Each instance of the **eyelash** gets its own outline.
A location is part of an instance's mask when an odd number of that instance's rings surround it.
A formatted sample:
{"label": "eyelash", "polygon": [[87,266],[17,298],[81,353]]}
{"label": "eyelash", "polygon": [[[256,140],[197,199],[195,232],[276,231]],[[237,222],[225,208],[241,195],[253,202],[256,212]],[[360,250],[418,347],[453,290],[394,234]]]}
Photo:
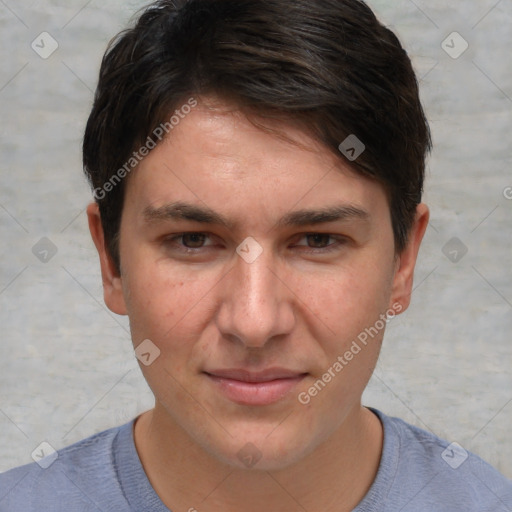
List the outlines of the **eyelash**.
{"label": "eyelash", "polygon": [[[326,233],[317,232],[319,233],[306,233],[301,236],[301,240],[304,238],[318,236],[328,237],[335,240],[335,243],[329,245],[323,248],[310,248],[310,250],[303,250],[302,252],[313,254],[324,254],[332,252],[339,249],[341,246],[346,244],[347,238],[343,236],[337,236]],[[185,236],[190,235],[204,235],[209,238],[209,234],[202,232],[185,232],[169,237],[167,237],[164,242],[168,245],[175,245],[177,240],[181,239]],[[178,250],[187,254],[196,254],[200,251],[211,246],[193,248],[183,247],[182,244]]]}

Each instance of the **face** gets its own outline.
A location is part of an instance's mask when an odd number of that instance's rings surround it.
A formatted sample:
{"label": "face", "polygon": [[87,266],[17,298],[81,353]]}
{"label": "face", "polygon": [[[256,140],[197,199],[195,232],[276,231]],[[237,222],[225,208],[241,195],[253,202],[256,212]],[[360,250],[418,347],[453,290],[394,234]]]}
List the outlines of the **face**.
{"label": "face", "polygon": [[416,253],[426,224],[426,212],[414,226],[409,247],[399,256],[395,255],[388,200],[382,186],[355,173],[342,160],[291,126],[266,123],[286,135],[286,140],[258,129],[232,107],[210,98],[208,108],[203,101],[175,127],[170,136],[147,156],[128,179],[120,233],[121,276],[116,276],[104,250],[97,213],[89,209],[91,228],[101,256],[106,304],[116,313],[129,315],[134,346],[151,339],[150,352],[158,348],[160,355],[150,364],[140,366],[155,396],[160,419],[183,429],[195,443],[225,463],[243,467],[242,450],[256,450],[261,456],[258,469],[280,469],[299,460],[329,438],[360,405],[360,398],[376,363],[385,326],[386,313],[393,315],[407,308]]}

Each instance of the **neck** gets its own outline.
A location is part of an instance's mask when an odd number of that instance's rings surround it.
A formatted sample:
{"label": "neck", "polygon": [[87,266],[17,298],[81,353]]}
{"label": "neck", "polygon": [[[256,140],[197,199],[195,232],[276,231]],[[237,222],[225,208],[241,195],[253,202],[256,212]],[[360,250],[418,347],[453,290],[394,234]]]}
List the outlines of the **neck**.
{"label": "neck", "polygon": [[362,499],[368,491],[376,476],[382,451],[383,435],[381,422],[372,412],[358,405],[346,418],[343,423],[328,439],[296,464],[277,471],[244,470],[225,464],[214,457],[200,446],[158,406],[136,418],[134,430],[135,445],[148,479],[164,504],[171,510],[210,512],[221,510],[228,512],[243,510],[249,512],[268,510],[275,512],[294,510],[322,510],[328,512],[343,512],[352,510]]}

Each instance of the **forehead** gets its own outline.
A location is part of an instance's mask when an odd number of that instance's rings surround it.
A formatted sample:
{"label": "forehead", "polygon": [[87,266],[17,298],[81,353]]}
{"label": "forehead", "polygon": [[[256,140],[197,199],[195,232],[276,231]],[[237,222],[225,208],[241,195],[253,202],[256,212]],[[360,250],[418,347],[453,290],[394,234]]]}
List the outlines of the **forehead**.
{"label": "forehead", "polygon": [[340,204],[369,211],[387,205],[384,189],[380,184],[355,172],[340,155],[336,155],[296,127],[281,121],[258,118],[250,120],[233,105],[215,100],[207,100],[201,102],[178,122],[170,133],[139,165],[130,178],[127,193],[129,200],[141,213],[151,208],[155,209],[176,201],[207,205],[216,211],[242,211],[251,216],[270,217],[279,210],[312,205],[317,208],[325,204]]}

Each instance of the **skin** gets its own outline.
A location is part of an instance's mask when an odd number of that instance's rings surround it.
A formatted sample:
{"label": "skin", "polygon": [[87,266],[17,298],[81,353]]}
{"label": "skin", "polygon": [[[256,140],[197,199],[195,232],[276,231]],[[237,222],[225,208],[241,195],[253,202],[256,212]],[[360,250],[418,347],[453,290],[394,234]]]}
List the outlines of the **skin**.
{"label": "skin", "polygon": [[[286,140],[254,127],[235,107],[212,97],[203,99],[162,144],[152,151],[128,178],[120,232],[121,274],[117,273],[106,250],[97,205],[91,204],[87,210],[91,234],[99,253],[106,305],[115,313],[129,316],[134,347],[149,338],[161,352],[151,365],[140,367],[155,396],[155,407],[137,418],[134,429],[135,445],[150,482],[166,506],[174,511],[283,511],[298,510],[349,511],[365,496],[376,475],[382,450],[383,430],[378,418],[361,404],[361,397],[378,359],[383,329],[305,406],[298,401],[298,394],[309,389],[348,350],[354,339],[394,305],[404,311],[409,305],[415,262],[429,216],[428,207],[420,203],[405,251],[396,255],[388,201],[382,186],[353,172],[346,162],[294,127],[274,121],[264,123],[286,135]],[[307,373],[306,377],[280,401],[267,405],[241,405],[226,398],[203,372],[207,369],[246,368],[256,371],[278,366]],[[229,230],[225,226],[159,217],[148,221],[143,214],[148,207],[157,208],[177,200],[212,209],[235,223]],[[277,226],[278,219],[295,210],[322,208],[340,204],[366,211],[366,218],[352,217],[310,226]],[[235,250],[248,237],[253,237],[264,251],[253,263],[247,263]],[[255,446],[262,459],[248,468],[237,454],[248,442]],[[206,237],[170,239],[186,232],[204,233]]]}

